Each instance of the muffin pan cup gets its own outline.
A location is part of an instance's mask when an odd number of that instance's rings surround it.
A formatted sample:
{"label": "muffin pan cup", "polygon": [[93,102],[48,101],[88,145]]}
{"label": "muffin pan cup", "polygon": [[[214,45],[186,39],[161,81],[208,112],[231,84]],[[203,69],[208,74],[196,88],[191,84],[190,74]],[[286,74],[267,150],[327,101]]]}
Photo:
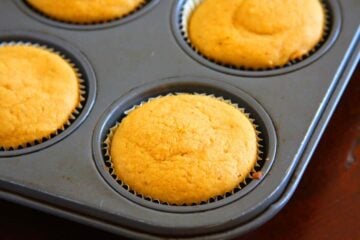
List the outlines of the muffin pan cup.
{"label": "muffin pan cup", "polygon": [[[259,184],[265,178],[271,167],[275,156],[277,139],[274,127],[270,118],[262,107],[250,96],[239,89],[229,84],[220,81],[216,81],[208,78],[204,79],[196,77],[188,77],[176,78],[174,77],[149,83],[134,89],[120,98],[104,113],[95,130],[93,141],[93,152],[97,167],[104,178],[115,190],[125,197],[141,205],[161,211],[179,213],[192,213],[205,211],[223,206],[237,200],[248,193]],[[197,204],[178,206],[160,202],[160,201],[137,193],[117,178],[113,168],[110,164],[111,160],[108,154],[108,140],[114,128],[122,118],[124,118],[129,110],[148,101],[149,99],[176,93],[184,93],[212,95],[217,98],[222,98],[230,101],[245,112],[253,123],[254,127],[258,134],[258,160],[254,169],[261,171],[263,176],[261,179],[251,179],[249,175],[246,179],[230,192],[220,196],[215,196],[207,201]]]}
{"label": "muffin pan cup", "polygon": [[[34,151],[0,156],[0,197],[73,220],[129,237],[145,239],[174,238],[208,239],[231,238],[257,227],[276,214],[287,202],[296,188],[326,125],[359,60],[360,52],[359,39],[360,33],[358,15],[360,4],[358,0],[327,0],[334,16],[326,47],[319,50],[323,52],[310,60],[314,55],[295,65],[300,67],[274,70],[273,74],[244,71],[240,74],[210,67],[197,61],[179,45],[172,23],[182,1],[159,1],[140,15],[113,25],[99,24],[84,31],[75,31],[82,27],[61,27],[47,19],[38,20],[24,12],[19,1],[0,0],[0,37],[1,41],[24,40],[30,36],[49,45],[53,44],[74,57],[75,63],[88,72],[89,80],[88,102],[84,106],[82,114],[68,129],[72,128],[71,133],[49,144],[52,139],[35,147],[47,145]],[[193,86],[188,90],[207,93],[211,89],[218,89],[222,93],[235,91],[233,95],[249,105],[249,109],[255,109],[259,105],[266,114],[254,118],[266,123],[269,118],[275,134],[270,135],[264,158],[269,157],[271,163],[265,176],[254,188],[244,188],[238,192],[249,191],[228,202],[227,198],[218,201],[219,206],[199,210],[173,211],[146,206],[121,194],[105,179],[97,159],[100,149],[99,134],[106,124],[108,118],[128,101],[139,102],[154,94],[148,89],[158,89],[157,93],[170,91],[165,79],[172,79],[178,92],[183,80]],[[264,124],[264,129],[271,134],[272,128]],[[204,81],[213,86],[204,89]],[[165,206],[174,210],[176,206]],[[197,206],[205,207],[215,203]]]}
{"label": "muffin pan cup", "polygon": [[0,146],[0,157],[20,155],[40,150],[53,144],[65,137],[78,127],[86,117],[92,107],[95,97],[95,76],[91,66],[87,59],[74,47],[58,38],[38,33],[22,31],[22,32],[13,31],[10,33],[0,31],[0,46],[8,46],[17,45],[32,46],[40,49],[44,49],[48,51],[56,54],[63,58],[73,69],[77,75],[79,88],[79,102],[78,104],[69,116],[68,120],[60,127],[48,136],[45,136],[40,139],[35,139],[31,142],[25,143],[16,147],[5,148]]}
{"label": "muffin pan cup", "polygon": [[322,37],[315,47],[307,53],[300,57],[292,60],[282,66],[277,66],[266,68],[261,68],[257,69],[248,67],[240,67],[229,64],[223,63],[215,59],[210,58],[201,53],[190,41],[187,30],[189,20],[193,11],[205,0],[179,0],[178,4],[173,7],[172,26],[174,34],[180,46],[195,60],[208,67],[222,72],[241,76],[260,77],[270,76],[287,73],[304,67],[317,59],[328,50],[336,39],[340,28],[340,20],[336,18],[340,17],[340,9],[336,1],[327,1],[321,0],[324,11],[325,18],[324,29]]}
{"label": "muffin pan cup", "polygon": [[55,19],[49,16],[36,9],[30,4],[23,0],[17,0],[16,3],[20,9],[31,17],[43,23],[53,25],[51,26],[62,28],[76,30],[93,30],[106,28],[111,27],[128,22],[139,17],[144,13],[149,10],[157,4],[160,0],[146,0],[135,9],[127,14],[117,18],[100,22],[84,23],[69,22]]}

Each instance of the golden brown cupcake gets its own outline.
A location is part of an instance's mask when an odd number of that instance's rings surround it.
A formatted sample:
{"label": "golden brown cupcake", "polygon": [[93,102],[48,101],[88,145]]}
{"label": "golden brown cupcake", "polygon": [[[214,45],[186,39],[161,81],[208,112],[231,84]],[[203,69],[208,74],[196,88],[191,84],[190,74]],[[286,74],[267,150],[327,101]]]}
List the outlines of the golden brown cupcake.
{"label": "golden brown cupcake", "polygon": [[66,124],[75,108],[79,105],[80,94],[79,91],[79,82],[75,70],[71,67],[69,63],[57,54],[36,46],[26,45],[4,45],[0,47],[0,139],[0,147],[5,149],[12,148],[16,148],[48,137]]}
{"label": "golden brown cupcake", "polygon": [[61,21],[83,24],[90,23],[103,22],[113,20],[124,16],[132,12],[145,3],[145,0],[74,0],[62,0],[58,1],[40,0],[27,0],[27,4],[28,3],[37,10],[47,16]]}
{"label": "golden brown cupcake", "polygon": [[[201,54],[219,63],[232,65],[238,67],[252,68],[256,69],[263,68],[272,68],[278,66],[283,66],[292,60],[300,58],[310,52],[322,38],[324,30],[325,14],[320,0],[290,0],[286,1],[280,0],[204,0],[194,8],[186,7],[184,11],[192,11],[187,22],[187,33],[191,43]],[[189,3],[195,0],[188,0]]]}
{"label": "golden brown cupcake", "polygon": [[110,155],[117,176],[132,189],[146,197],[177,205],[199,203],[231,191],[239,185],[249,174],[253,169],[258,157],[257,134],[250,120],[240,109],[229,103],[214,97],[201,95],[179,94],[156,98],[132,110],[113,131],[110,143]]}

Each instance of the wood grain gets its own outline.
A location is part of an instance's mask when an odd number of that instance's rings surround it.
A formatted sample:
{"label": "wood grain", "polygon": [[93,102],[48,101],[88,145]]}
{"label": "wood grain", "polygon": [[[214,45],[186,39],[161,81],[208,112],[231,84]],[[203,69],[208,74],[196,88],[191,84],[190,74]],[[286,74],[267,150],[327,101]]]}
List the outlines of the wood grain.
{"label": "wood grain", "polygon": [[[329,124],[311,161],[299,187],[287,206],[276,216],[270,221],[258,229],[245,235],[239,239],[249,240],[260,239],[304,239],[309,240],[328,239],[355,240],[360,239],[360,68],[358,67],[332,119]],[[0,201],[0,238],[5,240],[32,239],[40,240],[45,239],[68,239],[90,237],[96,239],[123,239],[116,236],[85,226],[71,222],[4,201]]]}

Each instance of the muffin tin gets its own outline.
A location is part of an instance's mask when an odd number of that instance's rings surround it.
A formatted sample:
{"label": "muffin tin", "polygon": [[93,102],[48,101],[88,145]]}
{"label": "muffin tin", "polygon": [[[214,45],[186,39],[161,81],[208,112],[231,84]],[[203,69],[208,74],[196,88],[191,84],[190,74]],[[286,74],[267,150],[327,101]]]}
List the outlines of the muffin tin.
{"label": "muffin tin", "polygon": [[[32,147],[10,151],[0,151],[0,197],[73,220],[130,237],[151,239],[166,238],[205,238],[213,239],[234,237],[258,226],[276,214],[287,202],[296,188],[326,125],[359,59],[359,19],[360,3],[356,0],[326,0],[331,16],[331,29],[326,40],[318,50],[305,60],[280,69],[261,71],[248,71],[228,68],[210,62],[193,52],[183,39],[177,22],[184,0],[174,1],[151,1],[141,9],[125,18],[106,23],[91,25],[77,25],[57,22],[40,15],[21,1],[0,0],[0,41],[26,41],[45,44],[65,54],[77,65],[84,77],[87,95],[83,110],[70,127],[50,140]],[[102,143],[108,129],[122,117],[124,110],[151,97],[172,92],[187,92],[212,94],[230,99],[248,112],[259,126],[264,145],[261,170],[265,173],[263,179],[251,181],[240,190],[222,199],[194,206],[176,206],[164,205],[141,198],[123,189],[111,176],[104,157]]]}

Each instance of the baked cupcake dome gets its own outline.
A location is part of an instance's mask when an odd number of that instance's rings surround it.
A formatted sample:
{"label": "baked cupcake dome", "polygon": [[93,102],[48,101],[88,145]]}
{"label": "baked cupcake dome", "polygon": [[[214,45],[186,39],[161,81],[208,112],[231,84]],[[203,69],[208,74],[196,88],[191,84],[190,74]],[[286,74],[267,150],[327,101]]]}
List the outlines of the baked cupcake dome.
{"label": "baked cupcake dome", "polygon": [[69,63],[57,54],[38,46],[18,44],[20,45],[6,45],[0,46],[0,123],[0,148],[8,149],[11,148],[15,149],[19,147],[37,141],[41,142],[43,138],[48,138],[53,133],[60,129],[62,129],[72,115],[72,112],[78,107],[80,99],[79,82],[76,72]]}
{"label": "baked cupcake dome", "polygon": [[120,18],[132,12],[145,3],[145,0],[86,0],[88,1],[80,0],[63,0],[59,1],[39,0],[26,0],[31,6],[40,12],[49,17],[61,21],[83,24],[95,23],[100,22],[110,21],[115,19]]}
{"label": "baked cupcake dome", "polygon": [[221,1],[213,0],[203,0],[198,6],[193,9],[187,22],[186,30],[191,44],[203,55],[215,61],[225,65],[230,65],[241,68],[250,68],[254,69],[279,67],[284,65],[293,60],[298,59],[307,54],[321,41],[323,35],[325,22],[325,16],[323,6],[319,0],[291,0],[287,1],[277,0],[225,0]]}
{"label": "baked cupcake dome", "polygon": [[214,197],[230,192],[248,177],[257,162],[258,154],[257,134],[251,122],[244,113],[234,106],[222,100],[209,96],[185,94],[181,94],[155,98],[130,112],[113,131],[113,135],[110,139],[110,147],[109,151],[113,167],[118,178],[136,192],[152,199],[178,205],[200,203]]}

